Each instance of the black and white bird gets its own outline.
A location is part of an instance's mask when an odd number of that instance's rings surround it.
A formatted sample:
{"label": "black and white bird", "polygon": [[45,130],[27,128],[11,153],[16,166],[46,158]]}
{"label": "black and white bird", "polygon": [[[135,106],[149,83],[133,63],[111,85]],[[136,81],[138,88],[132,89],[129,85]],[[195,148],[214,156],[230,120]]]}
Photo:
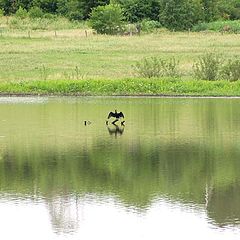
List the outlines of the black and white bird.
{"label": "black and white bird", "polygon": [[[119,120],[119,119],[124,118],[124,114],[121,112],[118,113],[116,109],[115,112],[109,112],[108,117],[106,118],[110,119],[112,117],[116,119],[111,123],[114,124]],[[122,126],[123,125],[125,121],[121,121]],[[106,124],[108,124],[108,121],[106,121]]]}

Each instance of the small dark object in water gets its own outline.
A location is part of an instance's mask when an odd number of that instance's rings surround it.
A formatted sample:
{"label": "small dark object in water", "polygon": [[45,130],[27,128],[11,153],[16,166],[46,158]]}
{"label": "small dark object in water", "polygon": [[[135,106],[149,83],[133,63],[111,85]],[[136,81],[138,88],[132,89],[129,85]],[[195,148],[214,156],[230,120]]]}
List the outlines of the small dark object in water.
{"label": "small dark object in water", "polygon": [[85,119],[84,123],[85,127],[86,125],[90,125],[91,123],[91,121],[86,121]]}

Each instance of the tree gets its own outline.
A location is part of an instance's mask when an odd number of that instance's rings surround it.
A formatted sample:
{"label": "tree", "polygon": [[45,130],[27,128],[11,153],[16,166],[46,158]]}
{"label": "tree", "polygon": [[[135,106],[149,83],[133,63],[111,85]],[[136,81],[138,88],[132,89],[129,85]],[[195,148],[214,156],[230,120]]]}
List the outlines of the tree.
{"label": "tree", "polygon": [[90,16],[90,23],[91,27],[99,33],[104,34],[109,34],[111,35],[116,34],[122,32],[124,23],[123,21],[124,19],[122,10],[120,6],[121,5],[113,4],[108,4],[110,5],[103,6],[99,6],[93,9],[93,10]]}
{"label": "tree", "polygon": [[238,0],[219,0],[218,5],[218,10],[221,18],[226,19],[234,20],[236,19],[240,19],[240,1]]}
{"label": "tree", "polygon": [[59,0],[33,0],[32,2],[32,6],[36,6],[42,9],[44,11],[42,12],[51,13],[53,14],[57,12],[57,1]]}
{"label": "tree", "polygon": [[97,7],[98,6],[103,6],[109,4],[109,0],[63,0],[58,0],[57,5],[57,13],[58,13],[67,17],[72,20],[84,20],[88,19],[93,8]]}
{"label": "tree", "polygon": [[160,11],[159,18],[160,24],[172,30],[178,30],[176,31],[186,30],[190,28],[194,25],[201,21],[202,17],[202,6],[200,2],[201,1],[193,0],[161,0],[160,5]]}
{"label": "tree", "polygon": [[82,10],[83,15],[83,19],[85,20],[89,18],[93,8],[95,8],[99,6],[104,6],[108,4],[110,4],[110,0],[79,0],[79,5]]}
{"label": "tree", "polygon": [[19,4],[17,0],[0,0],[0,8],[3,9],[6,15],[9,15],[16,12],[19,8]]}
{"label": "tree", "polygon": [[118,0],[117,2],[122,6],[124,13],[124,15],[128,21],[133,22],[138,22],[143,20],[144,19],[148,19],[156,21],[160,20],[158,18],[160,9],[160,5],[159,0]]}
{"label": "tree", "polygon": [[204,13],[204,19],[202,19],[206,22],[210,22],[218,19],[219,17],[218,6],[217,8],[219,0],[202,0],[202,6]]}

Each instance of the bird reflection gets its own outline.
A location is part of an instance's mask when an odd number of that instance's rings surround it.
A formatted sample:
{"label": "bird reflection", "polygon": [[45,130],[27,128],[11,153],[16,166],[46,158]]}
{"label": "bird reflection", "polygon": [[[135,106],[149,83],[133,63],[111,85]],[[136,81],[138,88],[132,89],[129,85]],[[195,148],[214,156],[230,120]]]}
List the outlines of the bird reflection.
{"label": "bird reflection", "polygon": [[119,126],[115,124],[111,124],[111,126],[107,125],[107,128],[110,135],[114,135],[116,139],[119,135],[120,136],[123,134],[125,126],[124,124],[121,124],[121,126]]}

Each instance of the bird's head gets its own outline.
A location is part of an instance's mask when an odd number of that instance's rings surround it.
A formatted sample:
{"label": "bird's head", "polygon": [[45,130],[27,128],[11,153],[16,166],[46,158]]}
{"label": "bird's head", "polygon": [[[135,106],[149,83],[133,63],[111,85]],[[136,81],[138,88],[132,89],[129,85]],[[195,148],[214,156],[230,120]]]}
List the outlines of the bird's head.
{"label": "bird's head", "polygon": [[115,108],[115,113],[117,113],[117,110]]}

